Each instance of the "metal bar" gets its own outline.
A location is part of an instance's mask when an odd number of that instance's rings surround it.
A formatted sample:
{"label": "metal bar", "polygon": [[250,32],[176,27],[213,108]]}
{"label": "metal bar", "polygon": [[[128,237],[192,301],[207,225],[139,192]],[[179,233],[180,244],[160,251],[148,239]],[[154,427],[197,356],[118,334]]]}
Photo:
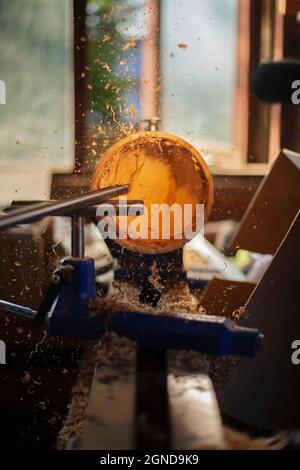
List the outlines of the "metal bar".
{"label": "metal bar", "polygon": [[124,351],[122,348],[123,341],[118,345],[119,342],[110,337],[109,343],[113,353],[108,355],[107,345],[104,340],[97,352],[98,358],[86,417],[81,436],[75,444],[74,448],[77,450],[106,450],[135,449],[135,425],[136,373],[136,352],[134,346],[132,352],[128,355],[124,355]]}
{"label": "metal bar", "polygon": [[96,315],[91,318],[86,316],[69,318],[58,314],[52,314],[49,325],[51,335],[82,337],[90,339],[97,339],[108,330],[113,331],[119,335],[126,336],[144,348],[165,349],[179,349],[192,350],[220,356],[234,355],[249,356],[254,356],[261,343],[262,335],[257,329],[239,327],[234,322],[227,318],[207,315],[161,315],[129,311],[117,311],[108,320],[105,315]]}
{"label": "metal bar", "polygon": [[0,310],[3,310],[9,313],[11,313],[21,315],[28,318],[35,318],[37,313],[37,312],[29,308],[3,300],[0,300]]}
{"label": "metal bar", "polygon": [[168,392],[170,413],[171,431],[171,448],[176,450],[185,449],[201,449],[205,450],[214,449],[221,449],[225,447],[222,422],[217,402],[212,383],[208,376],[202,373],[190,373],[186,372],[180,373],[168,373]]}
{"label": "metal bar", "polygon": [[147,348],[164,349],[189,349],[209,354],[222,356],[231,355],[254,356],[259,346],[261,345],[262,335],[259,330],[250,328],[244,328],[237,325],[228,318],[206,315],[187,315],[181,314],[177,316],[149,314],[148,313],[119,311],[112,315],[108,328],[116,332],[117,334],[124,335],[137,342],[142,346]]}
{"label": "metal bar", "polygon": [[[189,351],[179,351],[169,350],[167,355],[168,391],[170,422],[170,429],[171,433],[170,440],[171,448],[175,450],[186,449],[221,449],[225,448],[223,425],[213,385],[210,379],[207,375],[207,358],[200,353]],[[212,358],[213,364],[218,359]]]}
{"label": "metal bar", "polygon": [[[126,211],[127,213],[130,208],[134,207],[136,214],[138,211],[140,215],[143,215],[144,207],[143,201],[139,200],[129,200],[125,201],[111,200],[106,200],[105,203],[101,204],[102,210],[106,205],[109,209],[109,205],[115,207],[116,215],[119,215],[120,209],[122,209],[122,215]],[[68,213],[64,210],[62,215],[58,209],[52,216],[59,216],[63,215],[65,216],[72,215],[83,216],[96,217],[98,208],[100,204],[80,208],[75,210],[71,209]],[[39,203],[44,204],[55,202],[58,200],[41,201],[13,201],[9,207],[4,210],[8,212],[14,209]]]}
{"label": "metal bar", "polygon": [[76,257],[83,258],[84,256],[84,218],[81,216],[74,215],[76,216],[72,216],[71,233],[71,253],[72,257]]}
{"label": "metal bar", "polygon": [[166,449],[170,448],[169,435],[169,409],[167,388],[166,359],[166,351],[143,348],[140,348],[138,352],[136,378],[136,445],[138,450]]}
{"label": "metal bar", "polygon": [[70,211],[93,204],[99,204],[105,201],[111,197],[127,193],[129,189],[129,185],[120,185],[106,188],[88,193],[84,195],[79,196],[65,200],[46,203],[39,203],[28,207],[17,209],[9,214],[0,217],[0,229],[7,228],[19,224],[32,222],[40,219],[46,216],[50,216],[54,214],[59,210],[62,215],[70,213]]}

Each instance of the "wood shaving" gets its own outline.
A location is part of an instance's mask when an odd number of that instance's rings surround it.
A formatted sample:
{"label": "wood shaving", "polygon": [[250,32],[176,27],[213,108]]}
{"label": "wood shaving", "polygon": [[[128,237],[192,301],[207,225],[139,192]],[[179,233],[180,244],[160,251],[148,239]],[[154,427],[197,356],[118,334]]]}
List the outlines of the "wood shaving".
{"label": "wood shaving", "polygon": [[57,445],[57,450],[62,450],[67,448],[69,442],[80,434],[82,430],[90,395],[95,366],[95,352],[93,346],[86,348],[85,354],[80,366],[76,383],[72,391],[72,398],[70,404],[68,405],[69,411],[58,436]]}
{"label": "wood shaving", "polygon": [[[204,312],[195,296],[190,293],[187,284],[181,281],[172,282],[172,286],[165,284],[159,286],[161,297],[156,307],[141,303],[139,299],[140,288],[135,285],[128,282],[120,281],[122,282],[114,281],[112,293],[106,297],[97,300],[97,309],[99,313],[112,313],[122,310],[156,314],[189,314],[193,315],[198,314],[203,314]],[[156,282],[155,289],[159,285]]]}

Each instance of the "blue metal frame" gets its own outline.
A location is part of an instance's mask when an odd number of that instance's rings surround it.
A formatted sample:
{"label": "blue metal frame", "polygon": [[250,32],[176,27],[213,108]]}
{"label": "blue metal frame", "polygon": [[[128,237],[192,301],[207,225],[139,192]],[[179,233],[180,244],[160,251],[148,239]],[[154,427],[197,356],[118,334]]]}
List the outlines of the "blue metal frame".
{"label": "blue metal frame", "polygon": [[253,356],[260,344],[261,334],[257,329],[243,328],[238,326],[232,321],[222,317],[203,315],[190,315],[184,316],[158,315],[124,310],[115,312],[109,317],[98,312],[93,316],[91,312],[92,308],[91,303],[96,297],[94,260],[90,259],[70,259],[63,260],[61,264],[71,264],[74,268],[72,281],[63,287],[49,314],[48,320],[49,326],[49,334],[57,336],[66,336],[81,337],[95,340],[109,330],[128,337],[145,347],[163,349],[190,349],[219,356],[234,355]]}
{"label": "blue metal frame", "polygon": [[[143,347],[158,349],[186,349],[219,356],[235,355],[248,356],[254,356],[261,342],[262,336],[258,329],[238,327],[232,320],[223,317],[193,314],[187,315],[174,315],[146,313],[125,310],[113,312],[109,316],[96,309],[92,302],[97,299],[94,260],[86,258],[70,258],[62,259],[61,266],[72,265],[70,280],[64,283],[47,316],[49,334],[56,336],[77,337],[95,340],[102,336],[106,331],[113,331],[120,335],[127,336]],[[7,311],[35,318],[36,314],[33,310],[0,300],[0,305]]]}

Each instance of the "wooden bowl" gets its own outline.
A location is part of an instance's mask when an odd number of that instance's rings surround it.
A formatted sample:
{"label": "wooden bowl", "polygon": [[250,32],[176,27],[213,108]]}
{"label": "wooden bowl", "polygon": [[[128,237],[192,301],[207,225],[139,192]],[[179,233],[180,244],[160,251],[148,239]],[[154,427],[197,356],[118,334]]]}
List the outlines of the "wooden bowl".
{"label": "wooden bowl", "polygon": [[[130,183],[130,191],[124,198],[139,200],[143,200],[145,205],[145,216],[115,217],[118,235],[127,225],[140,230],[140,234],[133,234],[130,229],[128,239],[116,239],[117,243],[131,250],[141,253],[165,253],[182,247],[187,240],[186,233],[188,228],[199,231],[201,227],[197,218],[196,204],[204,204],[204,222],[210,213],[213,201],[213,184],[212,177],[206,163],[198,151],[181,138],[170,134],[158,131],[146,131],[133,134],[115,143],[101,158],[95,169],[92,179],[92,190],[118,184]],[[186,203],[190,205],[190,218],[176,212],[177,217],[171,214],[169,221],[165,212],[158,217],[154,204],[158,205],[165,204],[171,206],[177,203],[176,210],[184,212]],[[170,233],[165,232],[168,225]]]}

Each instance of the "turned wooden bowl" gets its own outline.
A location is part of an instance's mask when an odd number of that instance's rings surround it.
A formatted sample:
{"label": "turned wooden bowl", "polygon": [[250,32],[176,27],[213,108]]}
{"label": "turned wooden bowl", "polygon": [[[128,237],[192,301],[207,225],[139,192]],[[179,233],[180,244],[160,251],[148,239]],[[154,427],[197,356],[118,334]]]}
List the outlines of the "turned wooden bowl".
{"label": "turned wooden bowl", "polygon": [[[183,246],[187,240],[185,235],[189,228],[198,232],[201,228],[196,210],[197,204],[202,204],[204,209],[204,222],[209,215],[213,201],[213,181],[208,167],[200,153],[188,143],[179,137],[159,131],[143,131],[131,135],[116,142],[100,159],[95,169],[92,179],[92,190],[118,184],[130,184],[130,190],[127,196],[120,196],[121,200],[125,198],[144,201],[146,214],[138,217],[115,217],[118,235],[127,226],[134,227],[134,236],[129,229],[128,239],[115,239],[120,245],[136,252],[149,254],[170,252]],[[182,217],[177,211],[175,216],[172,211],[168,221],[164,211],[159,217],[155,211],[155,207],[162,204],[182,209]],[[185,219],[183,213],[188,204],[190,212]],[[165,231],[169,223],[169,234]]]}

